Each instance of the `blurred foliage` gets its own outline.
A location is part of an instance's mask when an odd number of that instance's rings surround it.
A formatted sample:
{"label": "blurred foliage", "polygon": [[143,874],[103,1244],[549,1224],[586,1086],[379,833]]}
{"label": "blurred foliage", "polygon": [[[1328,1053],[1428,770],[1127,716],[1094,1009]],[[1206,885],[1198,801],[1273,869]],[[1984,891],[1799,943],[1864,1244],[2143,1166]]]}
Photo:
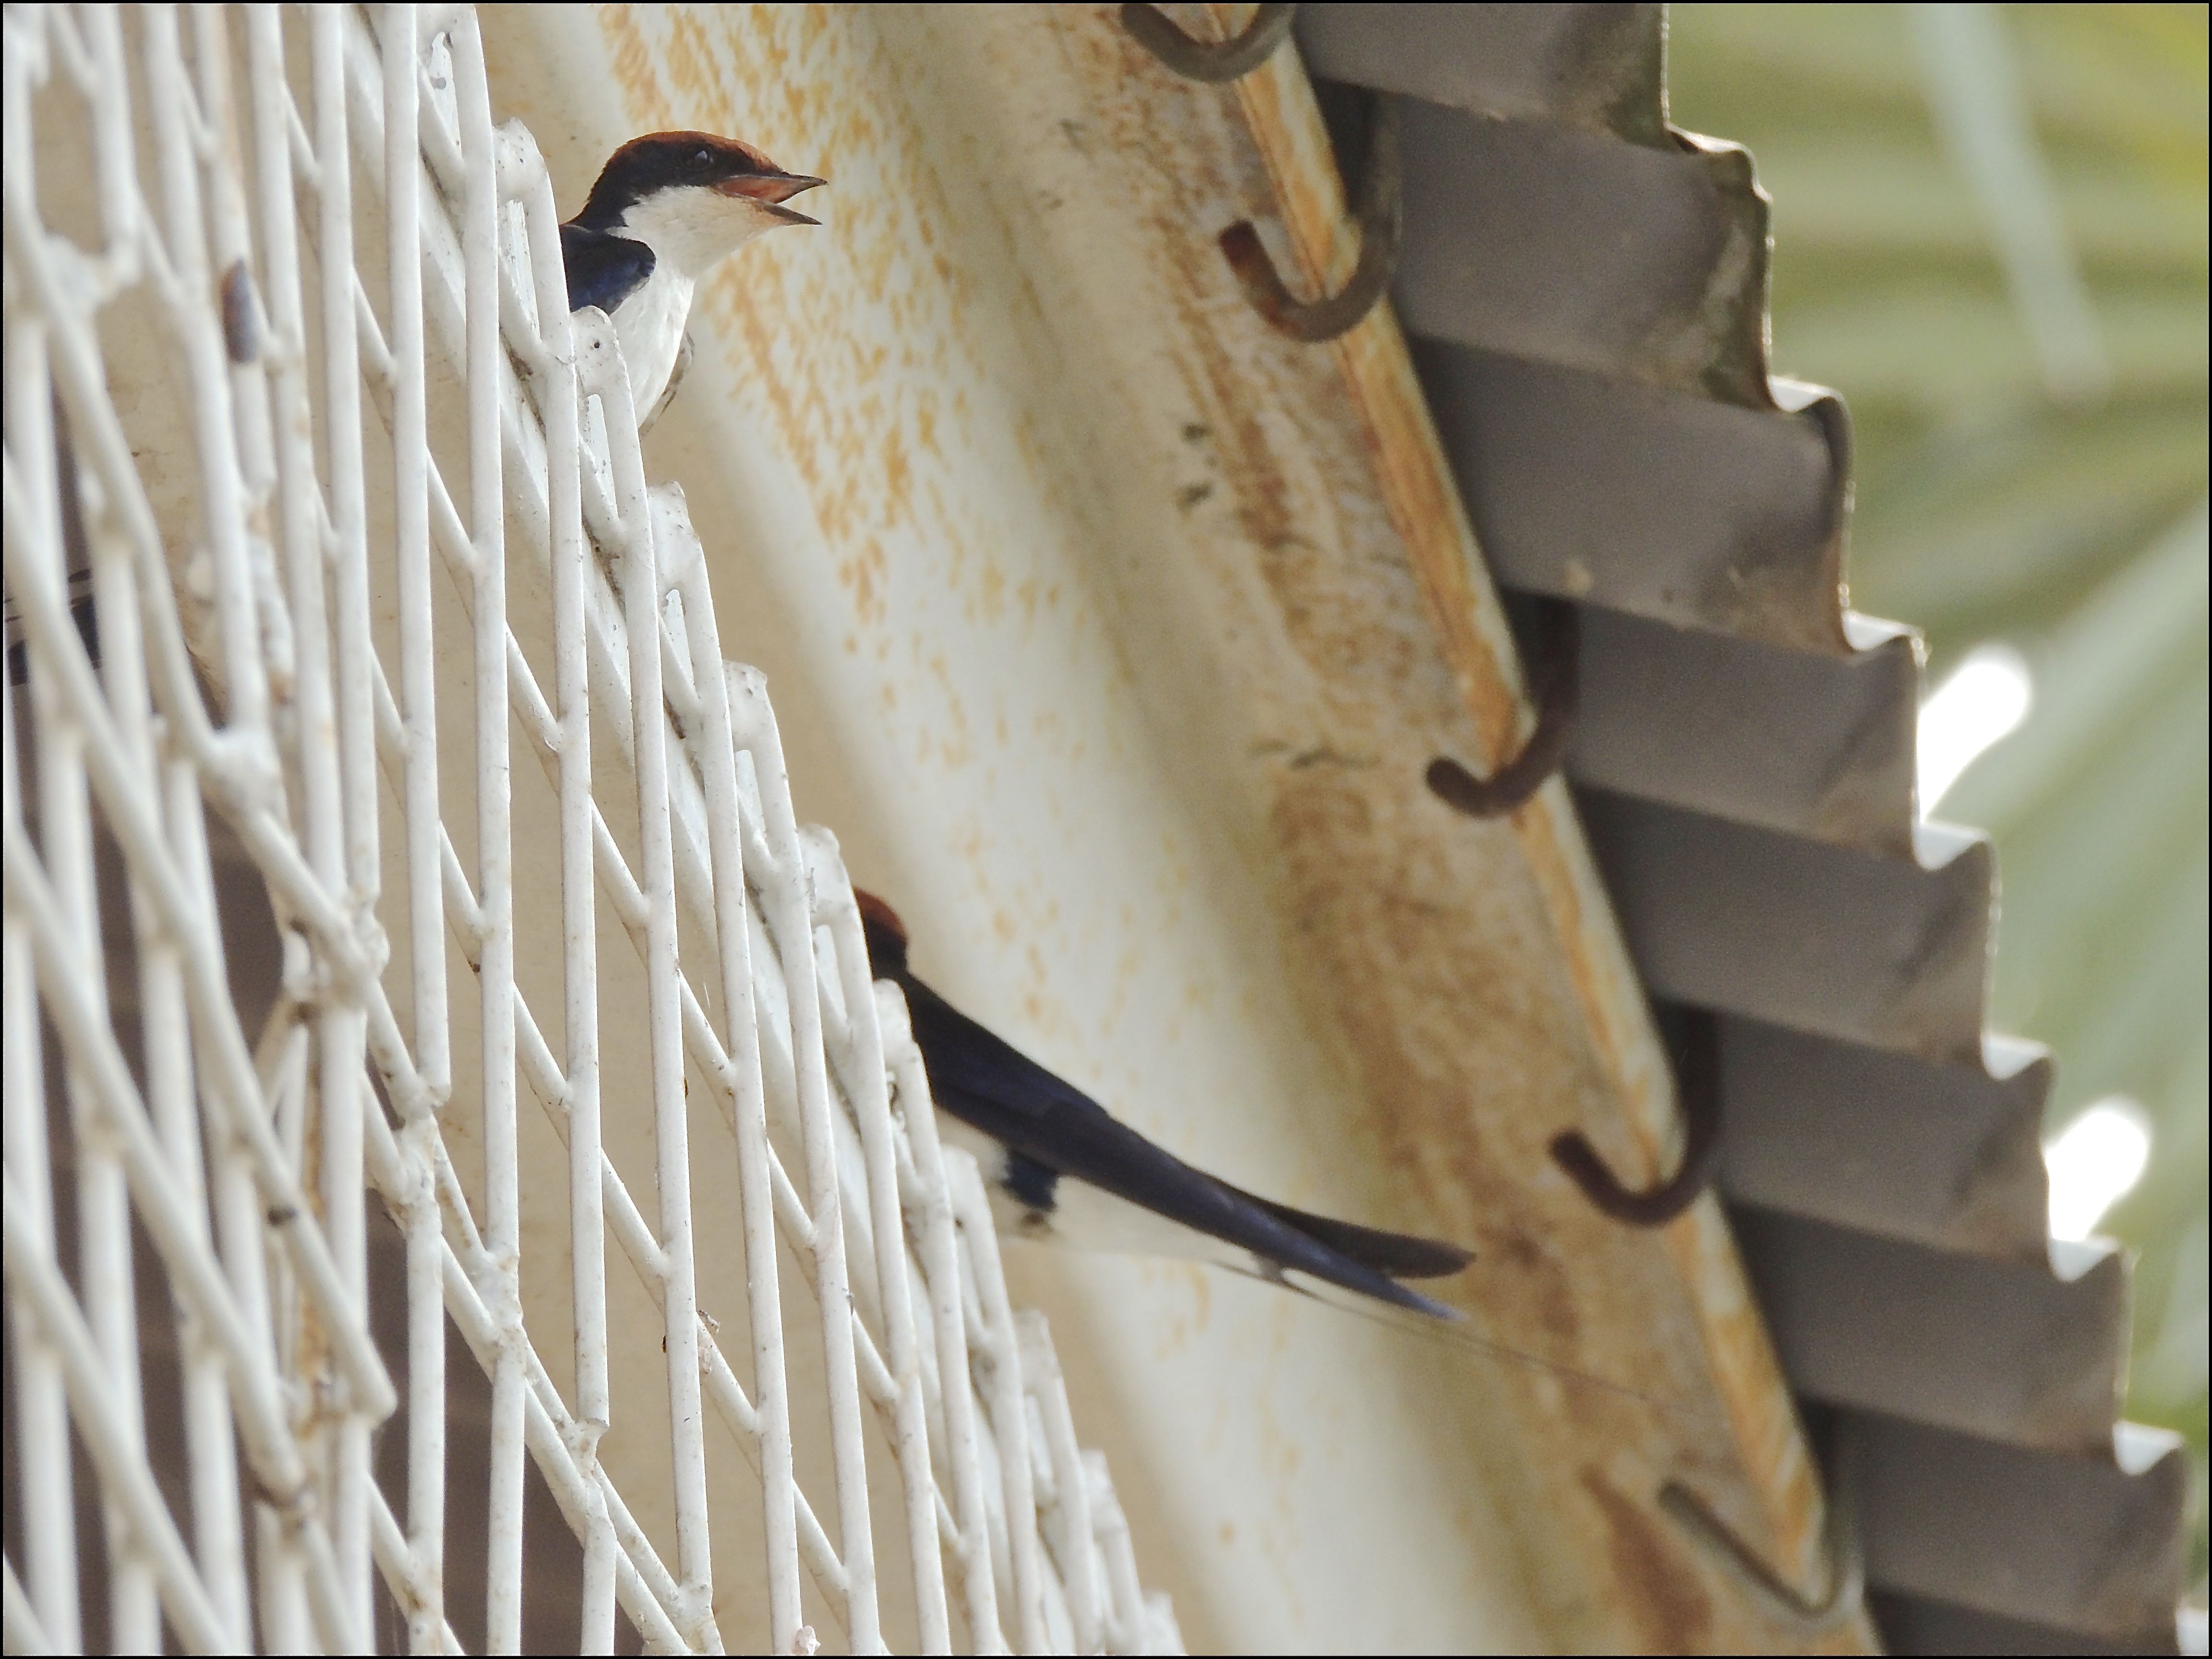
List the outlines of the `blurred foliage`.
{"label": "blurred foliage", "polygon": [[[2153,1159],[2142,1183],[2102,1224],[2139,1251],[2130,1415],[2185,1432],[2203,1468],[2206,1437],[2208,970],[2207,342],[2207,9],[2202,6],[2040,5],[2002,9],[2041,149],[2113,370],[2109,396],[2069,408],[2051,398],[1976,193],[1940,142],[1905,6],[1683,4],[1671,9],[1668,79],[1675,123],[1747,144],[1773,201],[1773,368],[1843,390],[1855,421],[1856,494],[1850,570],[1856,607],[1915,623],[1928,635],[1931,684],[1978,642],[2006,641],[2029,658],[2036,703],[2027,724],[1969,769],[1937,816],[1987,828],[1996,840],[2004,886],[1991,1023],[2051,1044],[2059,1061],[2049,1128],[2108,1093],[2139,1100],[2153,1122]],[[2199,1511],[2195,1573],[2202,1596],[2205,1532]]]}

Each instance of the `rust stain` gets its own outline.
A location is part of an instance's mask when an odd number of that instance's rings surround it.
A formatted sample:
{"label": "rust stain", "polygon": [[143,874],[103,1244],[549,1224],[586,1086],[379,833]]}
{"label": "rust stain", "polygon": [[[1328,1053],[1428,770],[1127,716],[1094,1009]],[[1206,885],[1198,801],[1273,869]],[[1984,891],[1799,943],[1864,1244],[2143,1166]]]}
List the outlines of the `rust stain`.
{"label": "rust stain", "polygon": [[645,118],[643,131],[669,128],[667,102],[660,94],[653,54],[635,24],[632,6],[606,3],[594,9],[601,33],[613,44],[609,60],[616,79],[623,89],[633,112]]}
{"label": "rust stain", "polygon": [[1598,1509],[1607,1528],[1609,1557],[1617,1579],[1631,1591],[1626,1600],[1642,1631],[1647,1652],[1689,1653],[1706,1645],[1714,1617],[1711,1601],[1657,1521],[1620,1492],[1595,1468],[1584,1468],[1580,1477],[1581,1486]]}
{"label": "rust stain", "polygon": [[[1395,319],[1387,301],[1333,348],[1347,392],[1358,409],[1389,516],[1409,556],[1437,641],[1492,762],[1510,750],[1523,725],[1517,671],[1498,629],[1480,625],[1498,609]],[[1730,1424],[1735,1446],[1786,1560],[1808,1565],[1823,1528],[1823,1501],[1787,1387],[1717,1210],[1710,1201],[1666,1231],[1666,1249],[1691,1297],[1711,1378]],[[1556,785],[1514,821],[1513,832],[1536,884],[1613,1097],[1655,1170],[1673,1115],[1672,1084],[1643,1012],[1642,998],[1562,793]],[[1289,53],[1237,83],[1237,100],[1261,155],[1289,239],[1311,284],[1339,278],[1357,256],[1325,134],[1302,75],[1283,64]],[[1559,1296],[1538,1298],[1547,1331],[1571,1335]],[[1234,8],[1213,7],[1224,23]]]}

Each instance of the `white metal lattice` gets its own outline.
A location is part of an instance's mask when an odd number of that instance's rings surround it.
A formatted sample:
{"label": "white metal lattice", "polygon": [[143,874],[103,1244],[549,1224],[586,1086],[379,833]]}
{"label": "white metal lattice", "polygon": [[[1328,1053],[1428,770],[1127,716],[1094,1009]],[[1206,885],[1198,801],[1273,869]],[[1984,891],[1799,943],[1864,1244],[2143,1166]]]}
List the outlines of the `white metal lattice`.
{"label": "white metal lattice", "polygon": [[[763,683],[720,655],[704,557],[676,489],[646,486],[623,364],[602,318],[567,314],[550,181],[527,131],[492,125],[476,19],[467,7],[9,6],[5,18],[5,1249],[9,1348],[7,1649],[249,1650],[459,1650],[454,1620],[515,1651],[557,1601],[584,1651],[612,1650],[617,1608],[653,1650],[811,1644],[1133,1652],[1175,1646],[1164,1600],[1144,1596],[1103,1460],[1080,1451],[1043,1321],[1010,1309],[977,1170],[939,1140],[899,994],[871,984],[856,909],[831,837],[796,825]],[[489,1385],[483,1419],[451,1415],[448,1321]],[[533,1468],[565,1525],[526,1531]]]}

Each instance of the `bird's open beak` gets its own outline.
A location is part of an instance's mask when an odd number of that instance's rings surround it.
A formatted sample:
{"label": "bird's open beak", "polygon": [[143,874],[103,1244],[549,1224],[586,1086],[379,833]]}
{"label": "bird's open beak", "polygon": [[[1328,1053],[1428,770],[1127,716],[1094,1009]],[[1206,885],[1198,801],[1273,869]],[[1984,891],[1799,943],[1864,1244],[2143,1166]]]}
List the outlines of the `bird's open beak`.
{"label": "bird's open beak", "polygon": [[722,194],[748,198],[770,210],[775,216],[787,224],[816,225],[818,221],[783,205],[790,198],[825,183],[823,179],[809,176],[777,173],[745,175],[727,179],[714,187]]}

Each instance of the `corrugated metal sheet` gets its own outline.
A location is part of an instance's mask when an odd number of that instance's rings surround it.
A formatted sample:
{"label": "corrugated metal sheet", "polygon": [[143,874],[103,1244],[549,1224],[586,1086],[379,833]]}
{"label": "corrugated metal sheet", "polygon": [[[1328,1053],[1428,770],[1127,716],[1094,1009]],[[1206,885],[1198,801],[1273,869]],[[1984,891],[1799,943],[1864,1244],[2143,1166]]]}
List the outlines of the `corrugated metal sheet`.
{"label": "corrugated metal sheet", "polygon": [[1304,6],[1297,38],[1314,76],[1394,98],[1405,140],[1405,231],[1394,297],[1486,553],[1507,591],[1577,600],[1583,619],[1582,715],[1568,768],[1636,962],[1656,998],[1722,1014],[1726,1194],[1790,1380],[1854,1464],[1869,1587],[1885,1638],[1897,1651],[2173,1650],[2188,1473],[2178,1441],[2117,1420],[2127,1322],[2127,1262],[2109,1248],[2050,1244],[2038,1129],[2051,1066],[2038,1050],[1982,1030],[1996,870],[1981,837],[1917,820],[1911,779],[1920,653],[1908,629],[1850,614],[1842,579],[1850,477],[1848,425],[1839,398],[1765,374],[1766,204],[1741,149],[1673,131],[1663,118],[1663,13],[1658,6]]}

